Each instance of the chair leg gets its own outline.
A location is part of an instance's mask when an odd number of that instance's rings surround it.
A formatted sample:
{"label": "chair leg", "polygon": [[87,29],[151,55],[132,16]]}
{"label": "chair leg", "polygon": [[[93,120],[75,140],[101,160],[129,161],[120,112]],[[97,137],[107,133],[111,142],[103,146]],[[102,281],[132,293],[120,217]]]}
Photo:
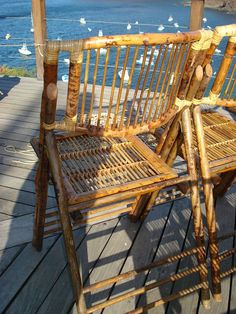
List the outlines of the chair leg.
{"label": "chair leg", "polygon": [[209,303],[210,297],[208,281],[208,274],[206,262],[206,255],[205,248],[203,227],[199,191],[197,173],[196,165],[195,156],[193,148],[193,142],[192,133],[190,112],[189,107],[183,111],[182,118],[182,123],[184,139],[184,145],[185,149],[188,172],[191,177],[190,185],[191,193],[191,201],[193,216],[194,228],[194,232],[196,244],[198,248],[198,255],[197,253],[198,262],[201,267],[199,273],[201,282],[203,283],[203,287],[201,291],[201,296],[204,307],[209,308]]}
{"label": "chair leg", "polygon": [[132,211],[130,212],[129,217],[132,222],[137,222],[138,218],[139,219],[146,207],[149,199],[151,195],[151,193],[147,193],[147,194],[139,196],[137,198],[134,204],[133,205]]}
{"label": "chair leg", "polygon": [[68,262],[71,275],[72,283],[75,295],[77,310],[78,314],[83,314],[87,313],[85,300],[84,295],[82,289],[83,285],[82,284],[82,280],[80,274],[79,267],[77,259],[75,246],[73,236],[70,219],[67,205],[66,204],[64,194],[60,187],[57,186],[58,194],[58,204],[61,221],[63,232],[65,247],[67,255]]}
{"label": "chair leg", "polygon": [[221,302],[221,287],[220,272],[219,251],[217,243],[216,219],[215,214],[213,192],[213,186],[210,172],[208,164],[207,154],[204,139],[204,133],[202,120],[201,115],[200,107],[196,106],[193,110],[193,116],[197,139],[199,153],[200,159],[200,163],[202,178],[204,194],[206,211],[207,224],[209,237],[209,247],[210,251],[211,263],[212,283],[213,295],[216,301]]}
{"label": "chair leg", "polygon": [[138,200],[134,203],[134,207],[133,210],[129,215],[131,221],[135,222],[139,219],[143,222],[150,211],[154,204],[156,197],[157,197],[160,190],[157,190],[157,191],[143,195],[137,199]]}
{"label": "chair leg", "polygon": [[39,163],[35,180],[36,203],[34,221],[34,225],[32,245],[39,251],[42,249],[43,236],[44,230],[45,216],[47,203],[48,191],[49,169],[49,164],[45,151],[43,151]]}
{"label": "chair leg", "polygon": [[203,283],[206,283],[206,285],[204,284],[204,288],[202,288],[201,293],[202,303],[205,308],[210,308],[210,297],[208,279],[208,273],[206,261],[206,255],[204,235],[203,226],[201,215],[200,199],[199,194],[197,183],[195,184],[190,184],[191,194],[191,201],[193,216],[194,228],[194,232],[196,244],[199,249],[197,256],[198,262],[200,266],[201,264],[201,269],[199,273],[202,284]]}
{"label": "chair leg", "polygon": [[67,200],[65,194],[64,186],[62,180],[62,176],[55,137],[50,131],[46,136],[46,142],[48,153],[50,165],[50,169],[52,174],[52,178],[54,182],[55,191],[57,198],[58,205],[62,228],[64,237],[65,245],[69,267],[71,275],[72,283],[76,301],[77,309],[78,314],[84,314],[87,312],[86,308],[85,297],[84,299],[82,280],[80,274],[79,267],[77,259],[71,224],[68,208]]}
{"label": "chair leg", "polygon": [[144,221],[151,209],[154,205],[156,199],[161,189],[157,190],[156,191],[151,193],[146,201],[145,205],[144,210],[143,209],[140,216],[142,222],[143,221]]}

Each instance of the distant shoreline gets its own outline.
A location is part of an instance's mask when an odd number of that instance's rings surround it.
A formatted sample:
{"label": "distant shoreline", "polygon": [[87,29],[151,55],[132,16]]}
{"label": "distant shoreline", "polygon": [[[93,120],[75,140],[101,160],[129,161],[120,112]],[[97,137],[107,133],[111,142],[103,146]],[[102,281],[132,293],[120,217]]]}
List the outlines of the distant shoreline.
{"label": "distant shoreline", "polygon": [[[208,8],[213,9],[230,13],[236,13],[236,0],[205,0],[205,8]],[[192,1],[188,1],[184,0],[184,5],[190,6],[191,2]]]}

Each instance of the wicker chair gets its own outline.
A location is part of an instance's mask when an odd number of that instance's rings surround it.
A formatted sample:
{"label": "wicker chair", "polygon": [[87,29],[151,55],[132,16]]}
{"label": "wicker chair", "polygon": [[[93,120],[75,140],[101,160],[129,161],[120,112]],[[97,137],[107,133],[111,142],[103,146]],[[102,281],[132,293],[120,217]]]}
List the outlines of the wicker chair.
{"label": "wicker chair", "polygon": [[[206,104],[215,106],[236,107],[236,92],[235,85],[236,64],[235,60],[236,46],[236,28],[236,24],[233,25],[216,27],[213,37],[213,40],[206,57],[203,66],[209,65],[212,59],[213,53],[224,37],[228,40],[221,62],[208,97],[202,98],[203,94],[201,91],[195,102],[196,104],[193,109],[193,118],[196,134],[196,141],[198,148],[201,172],[205,197],[207,224],[208,228],[212,275],[213,293],[216,300],[221,301],[221,290],[220,283],[222,278],[236,271],[235,267],[220,273],[220,264],[223,260],[236,252],[235,248],[219,254],[216,224],[216,216],[214,206],[214,197],[221,196],[224,194],[233,182],[236,176],[236,122],[217,111],[207,110],[201,111],[199,103]],[[223,235],[223,239],[235,236],[234,232],[229,235]],[[215,188],[212,183],[215,182]]]}
{"label": "wicker chair", "polygon": [[[97,37],[75,41],[52,41],[47,43],[45,51],[44,76],[44,85],[41,108],[40,136],[38,142],[34,140],[34,146],[38,146],[39,164],[36,179],[36,206],[33,244],[39,251],[42,246],[43,236],[59,230],[63,231],[67,255],[78,313],[91,313],[115,303],[128,297],[144,293],[146,288],[125,293],[120,296],[87,308],[85,300],[85,294],[112,283],[118,282],[162,264],[173,262],[183,257],[196,254],[199,265],[164,280],[177,280],[195,272],[199,273],[200,283],[152,304],[148,308],[202,288],[202,300],[206,306],[209,300],[209,294],[200,204],[197,182],[197,175],[194,156],[189,108],[185,108],[185,96],[193,98],[202,76],[201,70],[198,66],[202,55],[207,51],[211,42],[212,31],[198,31],[190,33],[170,34],[152,34]],[[114,277],[84,288],[81,279],[73,240],[72,227],[87,223],[91,223],[126,213],[134,220],[139,217],[145,203],[145,196],[158,191],[167,186],[178,184],[190,181],[196,247],[139,269]],[[182,119],[186,157],[188,165],[188,175],[181,177],[139,139],[137,135],[148,131],[154,133],[156,128],[168,123],[171,119],[178,120]],[[63,121],[56,121],[57,97],[58,56],[61,51],[70,52],[69,79],[65,115]],[[46,211],[48,183],[50,175],[54,184],[59,210],[59,226],[55,226],[51,218],[58,213]],[[122,202],[127,205],[122,209],[114,209],[114,202]],[[118,68],[122,67],[119,80],[117,85]],[[137,63],[141,63],[137,74],[135,67]],[[128,67],[131,71],[126,82]],[[137,59],[141,52],[143,55],[142,60]],[[179,101],[176,106],[176,96],[177,92]],[[140,313],[148,309],[144,307]],[[156,282],[157,287],[162,282]]]}

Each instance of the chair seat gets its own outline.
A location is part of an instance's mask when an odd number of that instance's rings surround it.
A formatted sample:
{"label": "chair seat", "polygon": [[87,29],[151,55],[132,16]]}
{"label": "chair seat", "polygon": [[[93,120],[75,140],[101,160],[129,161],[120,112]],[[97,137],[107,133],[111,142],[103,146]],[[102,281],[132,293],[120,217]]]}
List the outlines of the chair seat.
{"label": "chair seat", "polygon": [[69,136],[57,137],[57,146],[60,160],[62,164],[62,168],[66,191],[69,199],[73,199],[72,203],[76,201],[84,201],[92,197],[96,198],[139,187],[143,187],[161,181],[177,177],[177,174],[154,153],[140,140],[136,136],[120,137],[93,137],[85,135],[79,135],[75,136]]}
{"label": "chair seat", "polygon": [[222,166],[226,167],[227,171],[231,165],[236,163],[236,122],[224,116],[217,112],[202,111],[202,116],[204,130],[206,146],[210,168],[214,168],[214,172],[217,172],[217,170],[222,171]]}

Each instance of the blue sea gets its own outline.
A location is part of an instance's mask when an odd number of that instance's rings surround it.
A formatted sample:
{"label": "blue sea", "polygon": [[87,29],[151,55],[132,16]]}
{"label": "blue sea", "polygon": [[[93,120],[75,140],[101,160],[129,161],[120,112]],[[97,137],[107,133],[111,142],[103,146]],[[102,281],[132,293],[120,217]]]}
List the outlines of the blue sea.
{"label": "blue sea", "polygon": [[[190,7],[184,7],[182,0],[99,0],[46,0],[47,33],[49,39],[73,39],[84,38],[98,35],[100,29],[104,35],[134,33],[143,32],[160,33],[159,27],[161,23],[165,29],[161,32],[166,32],[187,31],[189,23]],[[33,34],[30,30],[31,28],[31,0],[0,0],[1,9],[0,14],[0,65],[6,64],[10,67],[18,66],[30,69],[35,68],[35,58]],[[204,24],[205,28],[214,27],[218,25],[230,24],[236,22],[236,15],[209,9],[205,9],[204,15],[207,20]],[[19,54],[18,50],[23,43],[27,44],[28,49],[32,52],[32,56],[26,57]],[[64,56],[62,55],[60,61],[60,75],[67,72],[68,67],[63,61]],[[78,20],[82,17],[86,20],[86,24],[82,25]],[[174,20],[169,23],[168,18],[171,14]],[[9,33],[11,37],[7,40],[4,37]],[[128,23],[131,23],[131,29],[127,30]],[[175,28],[174,23],[178,23],[179,27]],[[137,20],[138,24],[134,24]]]}

